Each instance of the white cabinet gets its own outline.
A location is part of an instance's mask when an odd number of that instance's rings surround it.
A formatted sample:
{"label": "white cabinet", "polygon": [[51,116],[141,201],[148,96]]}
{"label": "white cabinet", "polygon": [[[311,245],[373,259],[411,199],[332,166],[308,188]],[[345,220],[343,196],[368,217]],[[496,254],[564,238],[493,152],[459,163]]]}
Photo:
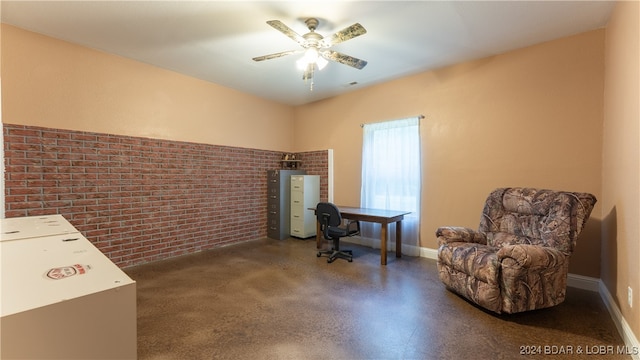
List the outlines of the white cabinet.
{"label": "white cabinet", "polygon": [[308,238],[316,235],[316,220],[314,211],[308,209],[315,207],[319,201],[320,183],[320,176],[316,175],[291,175],[291,219],[290,223],[291,231],[291,236],[302,238]]}
{"label": "white cabinet", "polygon": [[137,355],[136,304],[136,283],[130,278],[60,215],[0,219],[0,272],[1,276],[0,305],[0,358],[57,359],[135,359]]}

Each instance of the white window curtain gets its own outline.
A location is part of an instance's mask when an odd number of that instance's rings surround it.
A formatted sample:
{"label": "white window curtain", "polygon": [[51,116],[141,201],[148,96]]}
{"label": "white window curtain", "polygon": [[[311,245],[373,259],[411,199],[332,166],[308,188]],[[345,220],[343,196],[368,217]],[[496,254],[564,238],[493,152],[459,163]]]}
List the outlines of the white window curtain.
{"label": "white window curtain", "polygon": [[[409,211],[402,222],[402,251],[407,255],[419,255],[419,233],[421,178],[421,171],[419,123],[421,116],[397,120],[363,125],[362,185],[361,190],[361,207],[379,209]],[[363,238],[372,240],[374,247],[376,239],[380,239],[380,225],[363,222],[361,226],[361,234]],[[392,245],[395,241],[395,225],[389,225],[389,249],[393,249]]]}

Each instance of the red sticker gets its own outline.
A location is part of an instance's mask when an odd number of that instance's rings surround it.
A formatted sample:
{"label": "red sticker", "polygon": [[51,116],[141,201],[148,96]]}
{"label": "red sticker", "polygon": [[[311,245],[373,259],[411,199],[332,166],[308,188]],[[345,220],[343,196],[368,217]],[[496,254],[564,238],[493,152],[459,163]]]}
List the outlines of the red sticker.
{"label": "red sticker", "polygon": [[46,274],[47,277],[51,279],[57,280],[70,277],[76,275],[81,275],[86,273],[90,268],[90,266],[76,264],[71,266],[59,267],[50,269]]}

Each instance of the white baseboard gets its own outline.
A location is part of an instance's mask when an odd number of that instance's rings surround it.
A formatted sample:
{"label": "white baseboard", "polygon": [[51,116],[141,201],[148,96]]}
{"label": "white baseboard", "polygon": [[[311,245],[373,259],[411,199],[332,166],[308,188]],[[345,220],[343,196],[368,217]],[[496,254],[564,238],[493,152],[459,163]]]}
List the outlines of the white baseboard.
{"label": "white baseboard", "polygon": [[634,360],[640,360],[640,343],[624,317],[623,317],[621,312],[607,288],[601,280],[599,280],[599,293],[609,312],[618,330],[622,337],[628,352]]}
{"label": "white baseboard", "polygon": [[569,273],[567,279],[567,286],[595,292],[599,292],[600,284],[600,279],[576,274]]}
{"label": "white baseboard", "polygon": [[380,247],[380,240],[378,239],[365,238],[360,236],[351,236],[353,237],[349,237],[341,238],[341,241],[360,245],[374,248],[375,249],[379,249]]}
{"label": "white baseboard", "polygon": [[420,247],[420,257],[429,258],[427,259],[437,260],[437,256],[438,250],[436,249]]}
{"label": "white baseboard", "polygon": [[[637,338],[616,304],[613,298],[604,284],[601,279],[570,273],[567,278],[567,286],[595,292],[599,293],[612,318],[617,329],[623,339],[628,354],[635,360],[640,360],[640,344]],[[437,259],[437,249],[412,246],[403,244],[403,254],[415,254],[428,259]],[[380,239],[375,239],[358,237],[344,238],[345,241],[375,248],[380,248]],[[388,250],[395,250],[395,243],[389,243]]]}
{"label": "white baseboard", "polygon": [[[350,237],[342,238],[341,241],[352,243],[376,249],[380,249],[381,245],[380,239],[370,238],[359,236]],[[414,256],[427,257],[422,255],[423,248],[402,243],[402,255]],[[395,241],[391,241],[387,243],[387,251],[395,251]],[[435,257],[432,258],[435,259]]]}

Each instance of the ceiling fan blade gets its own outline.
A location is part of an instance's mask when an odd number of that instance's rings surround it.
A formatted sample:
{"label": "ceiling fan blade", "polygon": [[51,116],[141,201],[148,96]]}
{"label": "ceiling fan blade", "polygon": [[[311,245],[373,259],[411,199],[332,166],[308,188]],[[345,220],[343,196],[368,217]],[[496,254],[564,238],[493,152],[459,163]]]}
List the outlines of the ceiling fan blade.
{"label": "ceiling fan blade", "polygon": [[321,56],[322,56],[326,59],[341,63],[358,69],[362,69],[367,65],[367,61],[356,58],[334,51],[330,50],[325,51],[321,52]]}
{"label": "ceiling fan blade", "polygon": [[257,62],[272,59],[277,58],[296,53],[300,52],[300,50],[288,50],[290,51],[286,51],[267,55],[256,57],[252,59]]}
{"label": "ceiling fan blade", "polygon": [[267,25],[268,24],[288,37],[297,42],[300,46],[305,46],[306,42],[304,38],[282,22],[278,20],[271,20],[267,21]]}
{"label": "ceiling fan blade", "polygon": [[326,37],[320,41],[320,47],[326,48],[331,46],[351,39],[364,34],[368,31],[359,23],[356,23],[352,25],[331,35]]}

